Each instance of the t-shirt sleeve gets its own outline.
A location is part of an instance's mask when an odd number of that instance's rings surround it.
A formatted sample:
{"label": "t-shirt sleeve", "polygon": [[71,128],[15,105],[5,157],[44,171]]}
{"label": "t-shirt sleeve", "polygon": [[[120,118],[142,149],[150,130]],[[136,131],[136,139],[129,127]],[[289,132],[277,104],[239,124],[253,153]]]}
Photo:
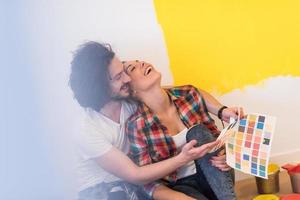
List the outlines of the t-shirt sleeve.
{"label": "t-shirt sleeve", "polygon": [[88,160],[86,159],[91,159],[99,157],[103,155],[109,151],[112,147],[113,146],[107,137],[104,133],[101,133],[102,130],[96,129],[92,124],[86,123],[88,124],[85,124],[77,140],[78,148],[79,152],[83,159]]}

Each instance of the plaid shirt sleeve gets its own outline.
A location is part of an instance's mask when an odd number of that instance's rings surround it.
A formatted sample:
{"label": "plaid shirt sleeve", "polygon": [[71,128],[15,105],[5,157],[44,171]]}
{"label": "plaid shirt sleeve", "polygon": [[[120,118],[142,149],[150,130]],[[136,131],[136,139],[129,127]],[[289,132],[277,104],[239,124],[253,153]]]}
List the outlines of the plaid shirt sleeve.
{"label": "plaid shirt sleeve", "polygon": [[220,134],[220,132],[216,125],[214,120],[211,117],[208,112],[208,110],[204,99],[199,91],[196,87],[192,86],[191,91],[195,99],[199,106],[199,113],[202,119],[204,124],[209,128],[216,137]]}
{"label": "plaid shirt sleeve", "polygon": [[[126,132],[128,136],[130,143],[130,147],[129,156],[137,165],[141,166],[145,165],[150,164],[152,163],[151,156],[150,158],[148,147],[144,133],[140,131],[141,129],[138,128],[138,120],[131,120],[129,119],[126,124]],[[157,181],[146,184],[146,185],[143,186],[144,191],[148,194],[151,199],[154,191],[159,185],[163,184],[161,182]]]}

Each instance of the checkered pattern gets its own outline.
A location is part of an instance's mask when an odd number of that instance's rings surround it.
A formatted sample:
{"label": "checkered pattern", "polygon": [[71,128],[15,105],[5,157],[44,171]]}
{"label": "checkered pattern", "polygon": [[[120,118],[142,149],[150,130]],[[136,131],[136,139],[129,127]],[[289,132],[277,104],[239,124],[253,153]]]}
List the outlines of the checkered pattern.
{"label": "checkered pattern", "polygon": [[[177,152],[177,150],[174,142],[166,127],[160,122],[158,118],[145,104],[141,103],[138,108],[136,113],[128,119],[126,129],[130,142],[130,151],[129,155],[134,162],[140,166],[158,162],[174,156]],[[213,134],[218,135],[219,131],[216,126],[213,119],[209,116],[205,102],[200,93],[194,86],[188,85],[166,89],[165,90],[177,108],[180,117],[182,121],[188,128],[196,124],[202,123],[210,129]],[[145,185],[145,191],[151,196],[156,186],[160,184],[158,181],[150,184]],[[174,183],[177,179],[177,174],[176,171],[166,177],[163,179]]]}

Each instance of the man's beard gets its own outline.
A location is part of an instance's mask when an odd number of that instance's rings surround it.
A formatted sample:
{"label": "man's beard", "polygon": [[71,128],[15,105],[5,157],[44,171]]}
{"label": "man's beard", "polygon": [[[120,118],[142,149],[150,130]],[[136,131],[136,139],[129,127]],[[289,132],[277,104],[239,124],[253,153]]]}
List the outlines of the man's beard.
{"label": "man's beard", "polygon": [[128,89],[129,95],[125,97],[126,96],[122,96],[117,94],[113,94],[111,98],[112,100],[119,101],[126,101],[130,103],[134,103],[139,102],[141,101],[133,95],[134,93],[132,89],[128,83]]}
{"label": "man's beard", "polygon": [[127,100],[131,97],[130,96],[124,97],[125,96],[115,95],[110,98],[115,101],[120,101]]}
{"label": "man's beard", "polygon": [[119,93],[112,94],[111,99],[117,101],[127,100],[130,99],[133,93],[133,91],[128,83],[126,85],[128,89],[128,94],[129,92],[128,96],[124,96],[117,94]]}

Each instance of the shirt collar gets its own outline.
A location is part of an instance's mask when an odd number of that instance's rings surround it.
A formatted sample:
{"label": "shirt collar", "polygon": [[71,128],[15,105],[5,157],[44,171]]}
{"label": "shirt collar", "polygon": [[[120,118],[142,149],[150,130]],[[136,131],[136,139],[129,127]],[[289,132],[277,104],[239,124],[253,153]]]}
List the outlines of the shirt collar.
{"label": "shirt collar", "polygon": [[[154,122],[158,122],[159,121],[158,118],[145,103],[141,102],[139,104],[139,113],[141,113],[146,121],[147,121],[147,124],[152,125]],[[175,107],[179,107],[178,102],[179,101],[184,101],[185,97],[181,95],[182,96],[177,96],[171,92],[171,88],[164,88],[164,89],[167,93],[169,97],[174,103],[177,106]]]}

